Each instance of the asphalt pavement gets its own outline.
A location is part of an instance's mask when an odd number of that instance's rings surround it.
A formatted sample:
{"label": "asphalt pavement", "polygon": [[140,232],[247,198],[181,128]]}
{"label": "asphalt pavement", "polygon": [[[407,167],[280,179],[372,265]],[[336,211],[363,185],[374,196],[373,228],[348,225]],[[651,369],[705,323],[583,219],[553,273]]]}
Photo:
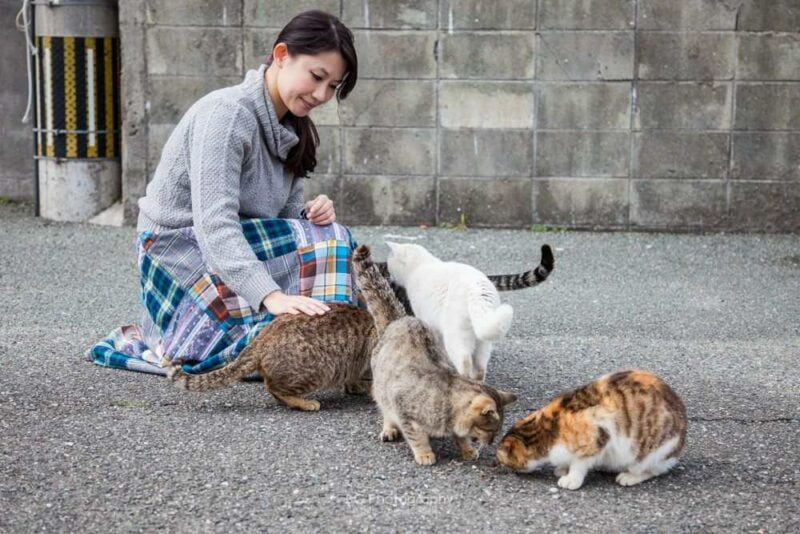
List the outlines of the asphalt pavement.
{"label": "asphalt pavement", "polygon": [[460,462],[448,440],[433,442],[440,461],[431,467],[416,467],[407,445],[379,443],[380,415],[369,399],[330,392],[317,395],[323,410],[305,414],[277,405],[258,381],[215,392],[188,393],[169,386],[162,377],[102,368],[83,360],[84,349],[116,327],[138,319],[134,229],[50,222],[30,216],[30,205],[0,204],[0,525],[0,532],[305,531],[451,531],[800,532],[800,235],[695,235],[353,227],[357,241],[371,244],[378,259],[388,254],[384,239],[420,243],[443,258],[467,262],[489,273],[514,272],[536,264],[541,243],[552,245],[557,265],[548,282],[534,288],[502,295],[516,310],[511,333],[495,347],[486,382],[515,391],[521,399],[507,410],[506,427],[558,393],[615,370],[640,367],[659,374],[685,399],[690,419],[686,452],[674,472],[634,487],[617,487],[611,474],[593,473],[579,491],[560,490],[550,469],[520,476],[495,465],[493,446],[475,462]]}

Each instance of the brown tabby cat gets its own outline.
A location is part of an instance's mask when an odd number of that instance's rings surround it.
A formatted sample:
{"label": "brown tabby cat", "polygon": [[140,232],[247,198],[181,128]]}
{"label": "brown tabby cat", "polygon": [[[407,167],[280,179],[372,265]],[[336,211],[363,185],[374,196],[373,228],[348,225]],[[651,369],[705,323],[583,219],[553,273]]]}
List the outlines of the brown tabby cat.
{"label": "brown tabby cat", "polygon": [[[331,311],[321,316],[293,315],[286,314],[278,317],[253,340],[234,361],[222,368],[205,374],[187,374],[182,371],[180,361],[174,361],[168,373],[168,379],[180,387],[192,391],[204,391],[229,386],[257,371],[263,378],[268,391],[283,404],[298,409],[312,411],[320,409],[319,401],[302,398],[312,392],[343,387],[347,393],[361,393],[369,390],[369,356],[378,339],[372,316],[366,310],[342,304],[330,304]],[[518,289],[535,285],[544,280],[552,269],[553,263],[549,245],[542,246],[542,264],[530,271],[516,275],[500,275],[493,277],[507,289]],[[405,305],[410,308],[406,297]]]}
{"label": "brown tabby cat", "polygon": [[559,487],[578,490],[590,468],[599,468],[619,473],[615,481],[624,486],[634,485],[666,472],[675,465],[685,443],[687,424],[685,407],[681,400],[667,384],[649,372],[632,370],[604,376],[594,382],[558,397],[539,410],[518,421],[504,437],[498,447],[497,458],[500,463],[518,471],[529,472],[544,464],[554,464]]}
{"label": "brown tabby cat", "polygon": [[328,303],[330,311],[320,316],[296,315],[286,314],[279,316],[260,332],[235,360],[224,367],[204,374],[188,374],[182,371],[179,361],[174,361],[168,373],[168,379],[180,387],[192,391],[205,391],[231,385],[256,371],[263,377],[267,389],[277,400],[290,407],[308,411],[320,410],[320,401],[302,398],[312,392],[345,386],[349,391],[363,389],[362,376],[369,368],[370,354],[377,340],[375,328],[371,315],[365,310],[344,304]]}
{"label": "brown tabby cat", "polygon": [[462,459],[476,459],[479,453],[472,445],[482,446],[491,443],[503,424],[503,407],[517,398],[512,394],[497,390],[482,383],[460,376],[452,366],[432,331],[420,320],[406,315],[405,311],[376,265],[372,262],[369,249],[362,244],[353,255],[353,266],[362,295],[373,318],[380,340],[373,353],[371,361],[373,380],[372,393],[383,414],[384,420],[381,441],[394,441],[402,433],[412,450],[416,462],[421,465],[432,465],[437,459],[430,446],[429,437],[452,436]]}

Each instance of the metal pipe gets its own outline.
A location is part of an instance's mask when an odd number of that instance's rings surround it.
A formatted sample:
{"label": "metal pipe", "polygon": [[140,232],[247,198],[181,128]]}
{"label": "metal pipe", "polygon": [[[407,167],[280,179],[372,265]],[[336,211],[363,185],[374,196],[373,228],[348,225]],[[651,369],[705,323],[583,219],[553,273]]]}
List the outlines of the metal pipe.
{"label": "metal pipe", "polygon": [[[39,164],[37,160],[38,148],[38,141],[36,129],[37,122],[36,119],[38,111],[38,104],[37,100],[38,90],[37,84],[34,84],[34,97],[32,98],[33,120],[34,127],[33,132],[33,152],[34,156],[33,160],[34,176],[34,216],[40,217]],[[35,37],[36,33],[34,12],[32,5],[30,8],[30,35]],[[36,73],[36,58],[32,54],[28,54],[29,69],[29,73]],[[26,34],[26,39],[30,38]],[[26,32],[29,30],[26,27]]]}
{"label": "metal pipe", "polygon": [[40,216],[51,219],[77,221],[87,220],[109,207],[119,199],[121,193],[119,140],[121,132],[119,122],[119,54],[117,4],[116,0],[33,0],[36,25],[35,35],[38,53],[36,60],[38,109],[36,126],[33,131],[37,141],[34,159],[37,163],[37,204]]}

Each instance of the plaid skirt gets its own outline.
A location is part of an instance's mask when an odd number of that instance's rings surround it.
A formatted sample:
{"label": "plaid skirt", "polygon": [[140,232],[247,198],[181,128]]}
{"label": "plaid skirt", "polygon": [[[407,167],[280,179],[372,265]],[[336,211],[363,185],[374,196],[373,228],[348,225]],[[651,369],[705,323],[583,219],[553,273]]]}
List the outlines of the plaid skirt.
{"label": "plaid skirt", "polygon": [[[236,358],[247,345],[275,317],[267,312],[256,312],[240,297],[231,291],[206,265],[192,228],[183,228],[156,233],[144,232],[137,237],[138,260],[140,280],[141,323],[119,327],[86,351],[86,358],[101,366],[166,375],[166,368],[174,358],[183,358],[186,372],[203,373],[223,366]],[[352,252],[356,245],[348,229],[335,223],[321,228],[305,220],[285,219],[248,219],[241,221],[243,232],[256,257],[265,264],[272,277],[285,293],[329,301],[355,303],[355,288],[350,268]]]}

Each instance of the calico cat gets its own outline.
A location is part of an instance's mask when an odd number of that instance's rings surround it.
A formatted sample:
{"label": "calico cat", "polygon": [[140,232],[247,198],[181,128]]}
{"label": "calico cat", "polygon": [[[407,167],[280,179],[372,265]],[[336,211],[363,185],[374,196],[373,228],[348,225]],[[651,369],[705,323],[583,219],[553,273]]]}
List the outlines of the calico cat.
{"label": "calico cat", "polygon": [[[545,244],[541,248],[541,257],[539,265],[528,271],[511,275],[487,275],[489,279],[498,291],[509,291],[523,289],[537,285],[546,280],[554,268],[554,258],[551,247]],[[382,275],[389,280],[391,287],[397,298],[404,307],[408,315],[414,315],[406,290],[392,280],[386,262],[374,262]]]}
{"label": "calico cat", "polygon": [[366,310],[339,303],[327,303],[331,310],[320,316],[296,315],[286,314],[279,316],[260,332],[235,360],[224,367],[204,374],[187,374],[182,371],[180,361],[174,361],[168,372],[168,379],[183,389],[194,391],[203,391],[229,386],[257,371],[263,377],[266,388],[278,401],[292,408],[309,411],[320,410],[320,401],[302,398],[315,391],[344,387],[350,393],[368,388],[368,376],[370,354],[378,339],[372,317]]}
{"label": "calico cat", "polygon": [[415,314],[441,336],[447,354],[456,369],[464,376],[480,381],[484,379],[493,344],[508,332],[513,318],[513,308],[507,304],[501,304],[497,289],[483,273],[471,266],[462,263],[442,261],[418,244],[398,244],[389,242],[390,254],[387,263],[392,279],[405,288]]}
{"label": "calico cat", "polygon": [[384,420],[381,441],[394,441],[402,433],[412,450],[416,462],[421,465],[431,465],[437,460],[430,446],[429,438],[452,436],[462,459],[476,459],[479,453],[473,445],[481,446],[491,443],[502,427],[504,406],[517,399],[514,395],[460,376],[449,363],[434,333],[419,319],[408,316],[387,282],[371,259],[369,248],[362,244],[353,255],[353,266],[362,295],[373,317],[379,341],[372,354],[371,365],[373,378],[372,395],[382,412]]}
{"label": "calico cat", "polygon": [[676,464],[685,443],[687,426],[686,412],[683,402],[667,384],[650,372],[631,370],[604,376],[589,384],[557,397],[546,406],[517,422],[501,441],[497,453],[499,463],[519,471],[529,472],[541,465],[553,464],[560,488],[579,489],[589,469],[597,468],[619,472],[615,480],[622,486],[634,485],[666,472]]}

